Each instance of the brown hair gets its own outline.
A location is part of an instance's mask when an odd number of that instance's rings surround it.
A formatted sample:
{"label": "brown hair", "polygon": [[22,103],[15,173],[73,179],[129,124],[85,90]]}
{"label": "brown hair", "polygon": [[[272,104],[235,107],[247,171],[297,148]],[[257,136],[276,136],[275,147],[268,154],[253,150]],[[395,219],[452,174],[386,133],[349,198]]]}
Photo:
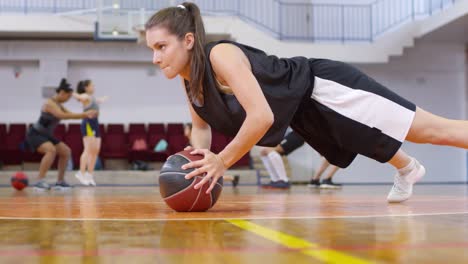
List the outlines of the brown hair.
{"label": "brown hair", "polygon": [[206,59],[204,50],[205,40],[205,31],[200,11],[197,5],[193,3],[185,2],[183,4],[176,7],[169,7],[161,10],[154,14],[145,24],[145,31],[157,26],[166,28],[170,33],[176,35],[180,41],[183,39],[187,33],[192,32],[195,37],[195,41],[192,53],[191,63],[190,82],[188,89],[188,95],[191,101],[199,104],[203,104],[203,85],[202,87],[205,71],[205,59]]}
{"label": "brown hair", "polygon": [[86,87],[90,85],[91,84],[91,80],[83,80],[85,81],[80,81],[77,86],[76,91],[78,94],[82,94],[86,92]]}

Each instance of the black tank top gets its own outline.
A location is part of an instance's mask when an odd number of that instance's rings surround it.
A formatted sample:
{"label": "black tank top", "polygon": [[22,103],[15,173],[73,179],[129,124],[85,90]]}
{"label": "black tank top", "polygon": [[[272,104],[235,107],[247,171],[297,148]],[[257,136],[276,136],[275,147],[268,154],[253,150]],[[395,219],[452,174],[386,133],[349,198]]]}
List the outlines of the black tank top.
{"label": "black tank top", "polygon": [[[259,84],[274,115],[274,122],[272,126],[256,145],[265,146],[275,146],[281,142],[290,123],[301,102],[306,96],[310,98],[314,83],[314,75],[309,65],[309,61],[306,57],[280,58],[269,55],[258,49],[234,42],[224,40],[210,43],[205,46],[206,62],[206,67],[203,85],[203,94],[204,102],[202,106],[198,106],[192,102],[193,107],[197,114],[214,129],[224,134],[231,136],[235,136],[239,130],[245,119],[246,113],[239,102],[234,95],[221,93],[214,75],[209,57],[212,48],[219,43],[230,43],[240,48],[245,54],[249,60],[251,65],[252,71]],[[184,83],[188,87],[188,81]]]}
{"label": "black tank top", "polygon": [[[41,112],[40,116],[38,120],[34,125],[33,123],[33,128],[39,132],[45,134],[52,136],[55,128],[60,123],[60,119],[53,115],[47,112],[41,111]],[[60,104],[56,104],[63,110],[63,108]],[[55,100],[54,103],[56,103]]]}

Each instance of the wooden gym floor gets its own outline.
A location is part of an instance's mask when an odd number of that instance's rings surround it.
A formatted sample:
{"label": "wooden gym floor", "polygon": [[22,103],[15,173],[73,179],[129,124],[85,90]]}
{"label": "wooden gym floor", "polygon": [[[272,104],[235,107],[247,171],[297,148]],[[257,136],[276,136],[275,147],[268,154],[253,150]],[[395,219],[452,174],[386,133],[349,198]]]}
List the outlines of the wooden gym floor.
{"label": "wooden gym floor", "polygon": [[412,199],[402,204],[387,204],[385,198],[391,186],[346,186],[341,190],[320,190],[298,185],[287,191],[265,190],[252,186],[240,186],[235,189],[228,185],[224,189],[218,204],[206,213],[177,213],[170,210],[161,199],[157,187],[78,187],[69,192],[36,193],[30,187],[19,193],[10,187],[0,188],[0,263],[241,263],[343,263],[468,263],[468,210],[467,185],[417,185]]}

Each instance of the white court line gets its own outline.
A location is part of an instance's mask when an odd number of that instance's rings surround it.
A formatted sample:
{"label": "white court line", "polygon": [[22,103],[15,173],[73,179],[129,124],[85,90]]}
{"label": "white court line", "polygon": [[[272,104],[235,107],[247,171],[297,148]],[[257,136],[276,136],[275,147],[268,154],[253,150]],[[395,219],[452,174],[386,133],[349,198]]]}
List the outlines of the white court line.
{"label": "white court line", "polygon": [[415,214],[376,215],[348,216],[305,216],[277,217],[272,216],[270,217],[226,217],[222,218],[218,217],[208,218],[183,218],[171,219],[137,218],[133,219],[129,218],[128,219],[124,218],[42,218],[20,217],[0,217],[0,220],[38,220],[61,221],[112,221],[123,222],[128,221],[141,222],[145,222],[174,221],[193,221],[197,220],[202,221],[216,220],[223,221],[229,219],[256,220],[285,220],[289,219],[293,220],[298,219],[298,220],[317,219],[343,219],[350,218],[354,219],[359,218],[374,218],[397,217],[429,216],[457,215],[468,214],[468,211],[463,212],[439,213]]}
{"label": "white court line", "polygon": [[[34,205],[43,204],[52,205],[50,204],[57,205],[63,205],[64,201],[39,201],[35,202],[25,201],[17,201],[13,202],[9,200],[2,201],[0,197],[0,205],[6,204],[11,205],[11,204],[18,205]],[[230,204],[248,204],[252,205],[261,204],[276,204],[279,202],[274,200],[272,201],[229,201]],[[163,201],[125,201],[126,204],[167,204]],[[75,205],[83,205],[97,202],[93,198],[85,197],[83,202],[76,202]],[[121,204],[121,201],[98,201],[99,205],[116,204]],[[301,201],[288,201],[287,204],[310,204],[310,201]],[[440,201],[448,202],[452,201],[459,201],[462,199],[444,199],[442,198],[437,200]],[[433,199],[418,199],[419,202],[433,201]],[[468,199],[462,198],[463,201]],[[225,202],[221,198],[220,202],[221,201]]]}

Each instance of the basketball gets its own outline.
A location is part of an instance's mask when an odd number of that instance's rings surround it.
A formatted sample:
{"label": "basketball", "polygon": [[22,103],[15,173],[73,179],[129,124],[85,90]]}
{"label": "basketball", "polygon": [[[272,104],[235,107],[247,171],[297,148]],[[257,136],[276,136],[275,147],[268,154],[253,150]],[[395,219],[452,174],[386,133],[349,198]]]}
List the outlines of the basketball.
{"label": "basketball", "polygon": [[202,180],[203,176],[199,175],[188,180],[184,177],[195,169],[182,170],[181,166],[190,162],[203,159],[203,155],[191,155],[189,151],[181,151],[169,157],[162,167],[159,178],[160,193],[167,205],[176,211],[181,212],[201,212],[209,209],[214,206],[221,193],[223,184],[223,177],[219,178],[216,185],[208,195],[206,191],[209,187],[211,183],[211,180],[205,184],[199,189],[194,189],[195,185]]}
{"label": "basketball", "polygon": [[11,184],[15,189],[20,190],[21,190],[28,186],[28,180],[27,175],[22,172],[16,172],[11,178]]}

